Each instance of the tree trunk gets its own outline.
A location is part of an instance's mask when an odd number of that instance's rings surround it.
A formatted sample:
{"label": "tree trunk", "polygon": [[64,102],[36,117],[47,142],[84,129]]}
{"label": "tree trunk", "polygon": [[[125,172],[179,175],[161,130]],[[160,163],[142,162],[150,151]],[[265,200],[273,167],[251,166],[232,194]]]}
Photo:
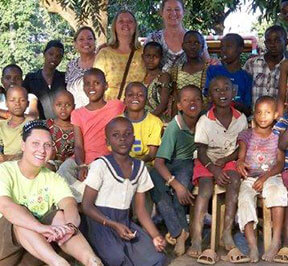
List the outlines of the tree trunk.
{"label": "tree trunk", "polygon": [[[107,8],[100,10],[100,22],[104,31],[104,32],[100,30],[96,30],[91,19],[91,18],[86,20],[85,23],[78,22],[76,14],[70,7],[63,9],[60,3],[59,4],[57,0],[40,0],[40,4],[48,10],[48,12],[53,13],[59,14],[63,19],[65,19],[74,30],[75,32],[80,27],[85,25],[89,26],[93,29],[96,34],[97,38],[97,46],[99,45],[107,42],[107,25],[108,21]],[[103,0],[103,3],[104,1],[106,8],[108,4],[108,0]]]}

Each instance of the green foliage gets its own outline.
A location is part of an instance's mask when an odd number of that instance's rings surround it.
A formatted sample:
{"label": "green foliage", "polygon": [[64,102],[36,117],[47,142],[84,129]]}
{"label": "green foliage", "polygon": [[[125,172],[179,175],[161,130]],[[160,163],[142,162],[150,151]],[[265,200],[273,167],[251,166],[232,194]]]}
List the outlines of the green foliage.
{"label": "green foliage", "polygon": [[6,0],[4,1],[0,1],[0,66],[1,70],[6,64],[14,63],[19,64],[25,74],[28,72],[33,71],[41,67],[43,63],[43,56],[42,51],[48,41],[52,39],[60,39],[65,45],[65,58],[62,63],[60,69],[66,69],[67,60],[72,57],[72,32],[69,25],[60,16],[53,14],[48,14],[47,10],[40,7],[37,1],[31,0],[21,1],[21,5],[18,0]]}
{"label": "green foliage", "polygon": [[254,10],[255,11],[258,7],[262,15],[260,17],[260,23],[264,18],[267,22],[268,21],[272,20],[274,22],[279,21],[280,5],[281,0],[252,0],[252,10]]}
{"label": "green foliage", "polygon": [[100,36],[100,32],[105,32],[102,25],[101,24],[101,19],[100,12],[101,10],[105,11],[107,7],[105,1],[106,0],[55,0],[59,3],[60,3],[63,8],[71,8],[76,14],[78,19],[78,23],[79,25],[84,24],[88,21],[88,18],[91,18],[93,22],[93,26],[95,30],[95,32],[98,32]]}
{"label": "green foliage", "polygon": [[[192,0],[185,0],[185,9],[184,26],[189,29],[199,30],[206,34],[212,33],[221,34],[224,28],[224,21],[226,17],[240,6],[240,0],[213,0],[215,1],[207,0],[198,1]],[[159,12],[161,0],[147,0],[143,1],[139,0],[138,1],[132,0],[110,0],[108,8],[109,19],[108,20],[110,25],[113,18],[118,11],[124,9],[128,9],[134,13],[140,26],[140,30],[141,36],[147,36],[147,34],[162,27],[162,21]]]}
{"label": "green foliage", "polygon": [[[186,0],[185,3],[186,14],[185,12],[184,24],[186,28],[200,30],[206,34],[211,33],[221,34],[223,30],[223,24],[225,19],[229,14],[237,9],[243,1],[237,0]],[[119,10],[128,9],[134,13],[140,26],[140,32],[142,36],[146,36],[148,33],[161,28],[162,21],[159,15],[159,11],[161,0],[109,0],[108,9],[108,20],[110,25],[113,18]],[[85,20],[91,15],[96,30],[101,27],[101,23],[99,13],[99,9],[106,9],[103,5],[98,5],[104,1],[99,0],[57,0],[64,8],[70,7],[71,9],[76,10],[79,22]]]}

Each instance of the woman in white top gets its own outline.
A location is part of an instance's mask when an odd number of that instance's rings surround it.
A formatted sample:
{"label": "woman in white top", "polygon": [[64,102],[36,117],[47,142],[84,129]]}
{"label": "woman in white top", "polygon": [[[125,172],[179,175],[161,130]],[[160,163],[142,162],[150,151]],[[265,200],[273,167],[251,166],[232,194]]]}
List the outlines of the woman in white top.
{"label": "woman in white top", "polygon": [[76,33],[74,37],[74,46],[78,53],[79,53],[79,57],[75,58],[68,63],[65,79],[67,86],[67,90],[73,94],[75,101],[75,107],[79,108],[88,104],[89,101],[83,89],[83,78],[84,72],[92,67],[94,62],[96,53],[95,52],[95,45],[96,37],[94,31],[89,26],[84,26],[79,29]]}
{"label": "woman in white top", "polygon": [[[183,39],[185,34],[187,30],[183,27],[184,8],[184,4],[182,0],[163,0],[160,9],[160,14],[163,20],[164,28],[158,31],[151,33],[147,38],[146,42],[155,41],[161,44],[163,48],[164,53],[162,54],[164,55],[162,60],[163,70],[169,70],[176,61],[178,62],[178,59],[182,58],[184,53],[182,47]],[[209,55],[207,49],[207,45],[205,42],[204,50],[203,54],[204,58],[208,59]]]}

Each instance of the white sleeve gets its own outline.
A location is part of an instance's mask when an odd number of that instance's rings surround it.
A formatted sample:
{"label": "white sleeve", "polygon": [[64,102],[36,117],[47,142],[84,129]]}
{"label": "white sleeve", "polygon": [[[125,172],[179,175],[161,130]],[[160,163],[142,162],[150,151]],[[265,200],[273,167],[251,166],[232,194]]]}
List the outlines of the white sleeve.
{"label": "white sleeve", "polygon": [[97,160],[92,162],[89,169],[88,174],[84,182],[85,184],[95,190],[99,191],[101,187],[103,182],[105,162],[104,164],[101,159],[99,159]]}
{"label": "white sleeve", "polygon": [[145,165],[143,171],[139,179],[137,188],[137,192],[143,193],[147,191],[148,191],[154,187],[154,185],[151,178],[149,173]]}
{"label": "white sleeve", "polygon": [[206,117],[206,115],[202,115],[196,125],[195,134],[195,143],[199,143],[206,144],[208,145],[209,141],[209,139],[208,135],[206,131],[207,127],[207,123],[205,127],[205,122],[207,122]]}

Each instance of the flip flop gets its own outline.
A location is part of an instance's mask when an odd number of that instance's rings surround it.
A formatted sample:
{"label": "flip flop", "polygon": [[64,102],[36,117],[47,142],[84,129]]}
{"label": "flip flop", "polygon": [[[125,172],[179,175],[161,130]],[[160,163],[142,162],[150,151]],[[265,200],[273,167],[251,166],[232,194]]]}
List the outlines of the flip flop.
{"label": "flip flop", "polygon": [[242,253],[238,248],[234,248],[230,250],[226,256],[221,256],[221,260],[232,263],[236,264],[241,263],[246,263],[250,262],[251,259],[247,256]]}
{"label": "flip flop", "polygon": [[275,254],[273,261],[279,263],[283,263],[288,264],[288,247],[285,247],[281,248],[277,254],[276,256]]}
{"label": "flip flop", "polygon": [[197,262],[203,264],[212,265],[216,263],[219,259],[218,255],[217,254],[214,250],[210,249],[206,249],[206,250],[202,252],[202,254],[198,257]]}
{"label": "flip flop", "polygon": [[176,245],[177,241],[176,238],[172,237],[170,233],[169,232],[165,235],[165,239],[169,244],[174,245]]}

